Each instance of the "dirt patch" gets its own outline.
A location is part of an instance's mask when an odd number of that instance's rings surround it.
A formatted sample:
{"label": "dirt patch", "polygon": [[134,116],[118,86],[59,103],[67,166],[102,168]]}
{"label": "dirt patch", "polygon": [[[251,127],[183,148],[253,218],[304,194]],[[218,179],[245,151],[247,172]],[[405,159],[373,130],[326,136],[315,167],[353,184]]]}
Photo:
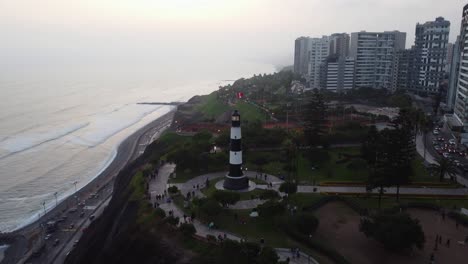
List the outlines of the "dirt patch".
{"label": "dirt patch", "polygon": [[[439,213],[432,211],[413,209],[407,210],[413,217],[419,219],[422,225],[426,238],[426,243],[424,249],[420,251],[416,251],[410,256],[404,256],[391,253],[384,249],[382,245],[372,239],[367,238],[364,234],[359,231],[360,216],[345,204],[340,202],[331,202],[317,210],[316,214],[320,221],[319,228],[317,229],[316,238],[331,246],[352,263],[361,264],[373,264],[377,263],[382,264],[398,263],[400,264],[429,263],[430,255],[434,252],[436,263],[445,263],[458,264],[467,263],[468,253],[468,245],[461,245],[456,241],[462,241],[468,233],[468,229],[460,225],[457,229],[454,221],[448,218],[443,221]],[[442,246],[439,244],[437,251],[433,251],[435,243],[435,239],[436,235],[441,235],[443,240]],[[449,248],[445,246],[446,241],[449,237],[451,241]]]}

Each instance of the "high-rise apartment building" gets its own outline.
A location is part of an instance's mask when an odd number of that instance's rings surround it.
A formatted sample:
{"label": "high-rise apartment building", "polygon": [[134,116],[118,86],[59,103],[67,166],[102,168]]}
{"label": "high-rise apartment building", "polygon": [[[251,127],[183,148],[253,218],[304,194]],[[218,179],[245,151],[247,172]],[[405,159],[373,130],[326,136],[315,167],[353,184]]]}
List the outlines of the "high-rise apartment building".
{"label": "high-rise apartment building", "polygon": [[345,33],[335,33],[330,36],[329,41],[330,45],[329,54],[331,56],[348,56],[349,54],[350,37],[349,34]]}
{"label": "high-rise apartment building", "polygon": [[423,24],[417,24],[415,34],[416,64],[418,75],[415,81],[415,90],[418,92],[435,93],[439,92],[440,83],[444,80],[446,61],[450,22],[441,17],[437,17],[435,21],[430,21]]}
{"label": "high-rise apartment building", "polygon": [[350,57],[355,57],[355,74],[354,87],[367,87],[391,89],[392,87],[394,76],[393,72],[394,68],[394,60],[396,52],[405,49],[406,33],[397,31],[373,32],[367,32],[363,31],[351,33],[350,52]]}
{"label": "high-rise apartment building", "polygon": [[338,56],[330,56],[322,63],[321,68],[321,79],[320,88],[335,92],[342,92],[353,88],[354,80],[354,71],[355,61],[353,57]]}
{"label": "high-rise apartment building", "polygon": [[305,76],[308,72],[309,62],[310,42],[310,38],[308,37],[300,37],[295,40],[294,62],[294,72],[303,76]]}
{"label": "high-rise apartment building", "polygon": [[315,88],[320,89],[320,66],[325,60],[329,54],[329,36],[324,36],[321,38],[310,38],[310,44],[309,61],[308,74],[307,79],[311,88]]}
{"label": "high-rise apartment building", "polygon": [[460,68],[460,57],[462,50],[461,52],[460,45],[460,36],[456,36],[458,37],[453,45],[452,53],[451,56],[449,60],[451,63],[449,69],[450,67],[449,78],[449,84],[447,94],[447,99],[446,103],[448,108],[453,111],[456,96],[458,80],[458,75]]}
{"label": "high-rise apartment building", "polygon": [[415,66],[415,51],[414,47],[410,49],[400,50],[396,52],[394,60],[393,79],[392,90],[402,89],[407,90],[411,89],[412,83],[413,78],[414,80]]}
{"label": "high-rise apartment building", "polygon": [[465,132],[468,131],[468,42],[468,4],[464,6],[462,16],[461,28],[459,46],[460,44],[460,60],[458,76],[456,96],[455,103],[454,112],[455,116],[461,123],[464,128]]}
{"label": "high-rise apartment building", "polygon": [[445,69],[446,73],[449,73],[451,68],[453,55],[454,45],[453,43],[448,43],[447,46],[446,64]]}

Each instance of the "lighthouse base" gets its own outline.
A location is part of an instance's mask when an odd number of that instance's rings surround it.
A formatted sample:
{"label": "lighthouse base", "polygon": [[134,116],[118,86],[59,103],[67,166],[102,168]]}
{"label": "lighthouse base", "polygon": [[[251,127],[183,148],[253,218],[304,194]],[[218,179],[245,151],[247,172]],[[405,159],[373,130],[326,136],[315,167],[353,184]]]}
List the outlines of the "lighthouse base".
{"label": "lighthouse base", "polygon": [[244,175],[239,177],[234,177],[227,175],[226,175],[224,179],[223,188],[229,190],[241,190],[248,189],[249,187],[249,182],[248,178]]}

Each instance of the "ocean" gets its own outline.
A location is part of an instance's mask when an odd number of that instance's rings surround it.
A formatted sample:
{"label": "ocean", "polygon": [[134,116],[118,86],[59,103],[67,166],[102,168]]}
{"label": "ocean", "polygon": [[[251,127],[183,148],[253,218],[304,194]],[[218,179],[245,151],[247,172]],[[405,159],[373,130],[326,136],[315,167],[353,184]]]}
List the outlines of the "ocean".
{"label": "ocean", "polygon": [[251,62],[245,62],[229,67],[203,68],[191,67],[189,73],[166,69],[162,71],[133,69],[128,71],[120,68],[114,71],[110,68],[101,71],[95,68],[80,71],[68,68],[52,70],[22,72],[18,71],[0,75],[0,176],[0,232],[13,231],[37,219],[43,211],[43,201],[48,209],[56,205],[54,193],[58,192],[57,197],[59,202],[75,192],[75,181],[77,191],[97,176],[112,161],[119,143],[132,133],[155,119],[171,110],[173,106],[138,105],[137,102],[162,102],[185,101],[194,95],[209,93],[238,78],[251,76],[257,73],[270,73],[274,71],[273,65]]}

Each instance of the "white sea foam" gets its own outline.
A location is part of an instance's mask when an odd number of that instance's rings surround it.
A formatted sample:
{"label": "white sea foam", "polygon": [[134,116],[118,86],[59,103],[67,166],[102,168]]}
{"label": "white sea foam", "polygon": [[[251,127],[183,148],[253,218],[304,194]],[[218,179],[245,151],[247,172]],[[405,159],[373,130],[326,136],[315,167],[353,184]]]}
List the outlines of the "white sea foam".
{"label": "white sea foam", "polygon": [[27,150],[35,147],[50,141],[58,139],[75,132],[89,125],[87,121],[86,123],[75,124],[66,126],[58,127],[49,127],[40,131],[24,133],[21,133],[7,139],[0,143],[0,148],[8,151],[11,153],[15,153]]}
{"label": "white sea foam", "polygon": [[116,108],[110,112],[99,114],[90,119],[90,124],[80,135],[76,135],[72,142],[90,147],[93,147],[101,144],[114,135],[139,122],[146,116],[162,108],[161,106],[153,105],[129,105],[125,107],[120,107]]}

